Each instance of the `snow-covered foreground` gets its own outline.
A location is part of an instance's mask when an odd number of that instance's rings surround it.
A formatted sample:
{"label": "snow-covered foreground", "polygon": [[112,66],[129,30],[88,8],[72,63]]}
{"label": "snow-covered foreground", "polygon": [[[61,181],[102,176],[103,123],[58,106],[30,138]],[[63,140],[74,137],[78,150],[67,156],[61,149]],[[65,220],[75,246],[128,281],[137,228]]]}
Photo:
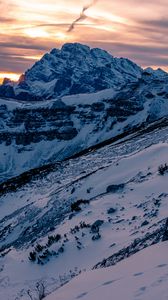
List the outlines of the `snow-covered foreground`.
{"label": "snow-covered foreground", "polygon": [[[1,248],[0,269],[0,299],[10,300],[17,299],[27,300],[31,299],[35,300],[39,299],[39,290],[36,283],[42,290],[43,285],[46,295],[58,289],[50,299],[67,300],[84,298],[89,300],[101,299],[109,295],[116,295],[115,300],[129,299],[150,300],[166,299],[166,268],[163,264],[168,264],[166,253],[167,243],[160,243],[162,239],[162,232],[168,216],[168,172],[161,176],[158,172],[158,167],[162,164],[168,163],[168,127],[131,139],[123,144],[110,145],[84,156],[63,163],[54,171],[42,178],[34,180],[13,193],[9,193],[3,196],[0,203]],[[116,266],[105,269],[90,271],[93,267],[116,253]],[[127,253],[125,249],[119,263],[118,252],[134,244],[138,248],[132,250],[138,251],[154,243],[158,244],[132,256],[126,261]],[[71,204],[81,199],[90,201],[82,205],[79,211],[72,211]],[[80,273],[84,273],[61,289],[58,288]],[[30,252],[35,253],[33,259],[29,260]],[[152,298],[153,293],[159,298]],[[161,289],[163,294],[157,294]],[[107,265],[111,264],[109,259]],[[101,295],[99,299],[97,295]]]}
{"label": "snow-covered foreground", "polygon": [[149,247],[112,267],[86,272],[74,279],[69,283],[47,297],[46,300],[73,300],[77,299],[90,300],[112,300],[110,299],[119,300],[141,300],[139,299],[148,300],[168,300],[168,241],[160,244]]}

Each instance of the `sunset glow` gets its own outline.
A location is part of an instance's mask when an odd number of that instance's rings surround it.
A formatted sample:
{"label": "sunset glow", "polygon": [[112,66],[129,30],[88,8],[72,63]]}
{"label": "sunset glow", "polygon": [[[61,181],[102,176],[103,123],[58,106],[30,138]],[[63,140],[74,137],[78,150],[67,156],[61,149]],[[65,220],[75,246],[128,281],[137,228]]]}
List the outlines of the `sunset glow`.
{"label": "sunset glow", "polygon": [[115,56],[122,57],[127,57],[133,60],[140,65],[145,66],[153,66],[167,69],[168,61],[168,4],[167,0],[155,0],[151,1],[129,0],[112,1],[106,0],[99,0],[85,12],[85,16],[80,19],[75,25],[72,31],[68,32],[70,26],[74,20],[78,19],[82,11],[82,7],[92,2],[88,0],[62,0],[58,1],[52,0],[28,0],[1,0],[0,5],[1,15],[0,20],[1,24],[0,29],[0,65],[1,79],[3,74],[12,74],[9,78],[16,78],[28,68],[45,53],[49,51],[53,48],[60,48],[65,42],[79,42],[90,45],[92,47],[98,47],[106,49]]}
{"label": "sunset glow", "polygon": [[55,36],[56,36],[56,38],[60,41],[66,41],[68,38],[66,33],[62,32],[57,32]]}
{"label": "sunset glow", "polygon": [[39,38],[39,37],[43,38],[47,38],[49,35],[46,31],[40,28],[32,28],[28,29],[25,29],[24,32],[26,36],[33,38]]}
{"label": "sunset glow", "polygon": [[18,80],[20,76],[20,74],[12,73],[1,73],[0,71],[0,83],[2,83],[4,78],[9,78],[14,81],[18,81]]}

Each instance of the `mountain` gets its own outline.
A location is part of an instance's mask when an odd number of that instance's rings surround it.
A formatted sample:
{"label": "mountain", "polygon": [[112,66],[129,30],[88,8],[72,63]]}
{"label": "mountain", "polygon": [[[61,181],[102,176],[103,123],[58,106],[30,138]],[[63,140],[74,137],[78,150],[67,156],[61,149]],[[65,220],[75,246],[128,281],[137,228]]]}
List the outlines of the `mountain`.
{"label": "mountain", "polygon": [[[87,299],[91,300],[100,299],[110,300],[114,292],[114,299],[122,299],[121,295],[130,300],[135,299],[158,299],[167,300],[167,263],[168,215],[167,201],[168,197],[168,167],[166,168],[168,148],[168,127],[164,120],[144,132],[139,130],[134,137],[131,133],[126,140],[122,139],[76,158],[59,163],[55,169],[42,173],[40,172],[27,181],[26,175],[22,174],[19,179],[20,186],[13,180],[15,190],[11,191],[11,183],[1,186],[0,211],[0,272],[1,276],[0,287],[0,299],[13,300],[46,299],[42,296],[48,296],[47,300],[64,299],[62,300]],[[164,169],[163,173],[158,171]]]}
{"label": "mountain", "polygon": [[[151,68],[142,72],[140,78],[121,87],[103,90],[99,92],[65,96],[61,98],[32,102],[31,99],[23,101],[10,98],[0,98],[0,145],[1,149],[0,172],[0,181],[4,181],[7,179],[18,175],[25,171],[54,162],[63,160],[83,150],[112,138],[125,134],[126,135],[138,128],[143,127],[167,115],[168,113],[168,74],[160,70],[154,72]],[[42,86],[43,81],[39,81]]]}
{"label": "mountain", "polygon": [[105,51],[97,48],[91,49],[87,46],[76,43],[73,44],[69,43],[63,46],[61,50],[57,49],[53,49],[50,53],[45,54],[40,61],[36,62],[31,69],[27,70],[24,75],[21,76],[17,84],[13,86],[9,81],[5,80],[3,85],[0,88],[0,96],[10,97],[22,100],[31,100],[51,99],[59,96],[86,93],[93,93],[104,89],[113,88],[111,87],[117,88],[131,82],[135,82],[141,75],[142,69],[128,59],[120,58],[115,58]]}

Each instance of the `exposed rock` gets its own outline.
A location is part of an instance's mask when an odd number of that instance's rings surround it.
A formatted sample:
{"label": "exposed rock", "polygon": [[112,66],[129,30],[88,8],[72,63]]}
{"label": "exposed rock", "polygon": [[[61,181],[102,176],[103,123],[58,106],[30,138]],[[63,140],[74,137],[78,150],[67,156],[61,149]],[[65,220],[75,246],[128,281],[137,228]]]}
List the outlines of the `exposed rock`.
{"label": "exposed rock", "polygon": [[162,241],[168,241],[168,220],[167,218],[166,223],[164,229],[164,231]]}
{"label": "exposed rock", "polygon": [[146,219],[141,225],[141,227],[148,225],[149,223]]}
{"label": "exposed rock", "polygon": [[113,184],[115,185],[111,185],[107,187],[106,192],[109,193],[115,193],[119,191],[122,191],[124,189],[125,185],[126,184]]}
{"label": "exposed rock", "polygon": [[91,226],[91,232],[94,233],[98,233],[99,232],[99,228],[101,227],[104,222],[103,220],[98,220],[94,222]]}
{"label": "exposed rock", "polygon": [[109,208],[107,212],[108,214],[112,214],[116,212],[116,209],[114,208]]}

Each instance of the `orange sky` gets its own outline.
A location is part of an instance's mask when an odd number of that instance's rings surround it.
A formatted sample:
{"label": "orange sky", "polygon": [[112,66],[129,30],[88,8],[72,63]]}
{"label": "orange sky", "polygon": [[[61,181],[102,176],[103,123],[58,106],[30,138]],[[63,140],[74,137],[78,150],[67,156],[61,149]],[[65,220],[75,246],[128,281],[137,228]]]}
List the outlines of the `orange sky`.
{"label": "orange sky", "polygon": [[79,42],[87,44],[93,47],[101,47],[111,52],[114,56],[127,57],[133,60],[144,67],[148,66],[161,67],[168,70],[168,0],[119,0],[115,1],[111,0],[99,0],[85,12],[87,17],[77,24],[73,31],[69,33],[67,31],[70,25],[80,14],[83,6],[93,2],[89,0],[0,0],[0,9],[1,13],[0,20],[0,78],[8,75],[14,79],[18,74],[22,73],[46,52],[52,48],[59,47],[66,42]]}

